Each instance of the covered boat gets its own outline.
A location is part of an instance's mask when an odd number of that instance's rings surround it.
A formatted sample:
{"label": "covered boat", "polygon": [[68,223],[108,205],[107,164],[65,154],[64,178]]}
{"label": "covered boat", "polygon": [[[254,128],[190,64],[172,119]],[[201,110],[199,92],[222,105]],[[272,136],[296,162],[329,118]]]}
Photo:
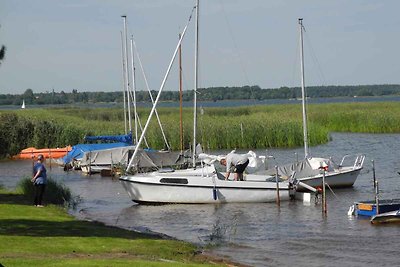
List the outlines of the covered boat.
{"label": "covered boat", "polygon": [[[80,164],[81,168],[84,173],[98,173],[104,170],[111,170],[116,167],[122,167],[126,168],[130,158],[134,152],[135,146],[125,146],[123,147],[119,147],[100,150],[89,151],[84,153]],[[183,153],[168,151],[158,151],[150,149],[141,149],[134,160],[138,172],[146,172],[155,171],[167,167],[182,168],[189,157],[188,152]]]}
{"label": "covered boat", "polygon": [[91,141],[101,141],[104,143],[80,144],[74,145],[70,151],[64,156],[59,160],[59,164],[65,166],[76,167],[80,167],[80,163],[85,152],[96,151],[120,147],[126,147],[132,145],[132,137],[131,133],[126,135],[118,135],[96,136],[86,136],[84,140]]}
{"label": "covered boat", "polygon": [[[365,156],[360,154],[361,155],[354,155],[354,161],[346,165],[344,163],[349,157],[348,155],[344,156],[339,164],[336,163],[331,159],[310,157],[294,163],[278,166],[278,173],[282,179],[286,179],[290,177],[296,172],[296,179],[312,187],[321,187],[323,175],[321,171],[323,167],[325,170],[325,183],[333,188],[350,187],[354,184],[359,174],[363,167]],[[267,174],[275,174],[276,168],[267,170]],[[302,189],[300,185],[299,189]]]}

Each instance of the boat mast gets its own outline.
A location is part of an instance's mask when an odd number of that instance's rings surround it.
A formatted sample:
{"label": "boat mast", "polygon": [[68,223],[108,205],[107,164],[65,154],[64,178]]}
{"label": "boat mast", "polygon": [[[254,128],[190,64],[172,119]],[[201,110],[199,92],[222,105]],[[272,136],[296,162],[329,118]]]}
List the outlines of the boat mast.
{"label": "boat mast", "polygon": [[[135,53],[137,57],[143,76],[146,87],[153,105],[154,105],[154,99],[151,92],[145,73],[137,48],[132,34],[133,46],[134,44]],[[160,127],[163,138],[168,150],[170,150],[171,149],[162,126],[161,121],[158,114],[157,109],[155,109],[155,113],[158,123]],[[140,122],[138,114],[136,115],[138,119],[138,121],[137,119],[138,125],[140,128],[142,132],[143,130],[143,129]]]}
{"label": "boat mast", "polygon": [[[186,30],[188,26],[189,25],[187,24],[184,29],[177,45],[171,60],[167,69],[167,71],[161,84],[159,91],[149,115],[146,123],[136,146],[133,154],[130,160],[126,169],[127,173],[130,170],[134,160],[140,148],[140,146],[143,140],[146,133],[151,119],[156,109],[160,96],[170,72],[173,63],[178,52],[179,47],[185,34]],[[189,18],[188,24],[190,21],[192,16],[192,13]]]}
{"label": "boat mast", "polygon": [[132,86],[133,100],[134,114],[134,118],[135,136],[134,140],[135,144],[136,144],[138,140],[138,127],[137,122],[138,118],[137,114],[136,95],[136,90],[135,71],[134,59],[133,44],[133,34],[131,37],[130,43],[131,47],[131,62],[132,80]]}
{"label": "boat mast", "polygon": [[308,134],[307,123],[306,102],[305,84],[304,65],[304,60],[303,39],[303,33],[304,27],[302,21],[304,20],[301,18],[298,19],[300,34],[300,49],[301,69],[301,79],[302,99],[302,108],[303,124],[303,128],[304,148],[305,158],[309,158],[308,143]]}
{"label": "boat mast", "polygon": [[[180,144],[181,154],[183,154],[184,147],[183,146],[183,115],[182,102],[183,94],[182,89],[183,91],[182,84],[182,48],[181,50],[182,45],[180,45],[179,48],[179,88],[180,106]],[[181,38],[181,34],[179,34],[179,39]]]}
{"label": "boat mast", "polygon": [[126,62],[125,67],[125,80],[126,84],[127,102],[128,121],[129,129],[129,133],[132,133],[131,114],[130,103],[130,92],[129,88],[130,86],[129,81],[128,62],[128,54],[127,49],[128,45],[127,30],[127,24],[126,15],[124,15],[122,16],[124,23],[124,57]]}
{"label": "boat mast", "polygon": [[193,122],[194,126],[193,131],[193,167],[196,168],[196,145],[197,125],[197,97],[198,77],[198,46],[199,40],[198,36],[199,26],[199,0],[197,0],[196,3],[196,12],[195,33],[195,63],[194,84],[194,118]]}
{"label": "boat mast", "polygon": [[121,38],[121,51],[122,65],[123,91],[122,89],[123,95],[124,114],[124,122],[125,130],[125,134],[127,134],[127,123],[126,104],[126,86],[125,69],[125,65],[124,46],[123,35],[122,31],[120,32]]}

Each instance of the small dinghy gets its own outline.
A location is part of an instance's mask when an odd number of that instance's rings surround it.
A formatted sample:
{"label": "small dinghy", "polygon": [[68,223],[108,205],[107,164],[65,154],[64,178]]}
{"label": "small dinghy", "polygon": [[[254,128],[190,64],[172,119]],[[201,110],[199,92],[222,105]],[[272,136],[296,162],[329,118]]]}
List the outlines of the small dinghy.
{"label": "small dinghy", "polygon": [[399,223],[400,221],[400,210],[395,210],[397,211],[392,211],[379,214],[376,215],[372,217],[370,221],[371,221],[372,224],[391,223]]}
{"label": "small dinghy", "polygon": [[400,222],[400,199],[380,199],[379,194],[379,186],[375,176],[375,170],[374,161],[372,161],[372,169],[374,185],[375,193],[375,199],[373,200],[356,202],[349,208],[348,215],[363,216],[369,217],[372,224],[386,223],[393,222]]}
{"label": "small dinghy", "polygon": [[364,201],[355,202],[353,206],[349,208],[349,214],[353,213],[354,215],[359,216],[366,216],[371,217],[378,214],[386,213],[399,210],[400,208],[400,199],[385,199],[381,200],[378,200],[378,204],[377,205],[376,200]]}

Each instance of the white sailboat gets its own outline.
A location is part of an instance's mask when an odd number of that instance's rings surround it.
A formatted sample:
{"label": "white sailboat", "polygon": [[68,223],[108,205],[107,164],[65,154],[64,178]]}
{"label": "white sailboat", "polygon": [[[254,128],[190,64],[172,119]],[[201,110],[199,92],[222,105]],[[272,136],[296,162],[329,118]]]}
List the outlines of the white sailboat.
{"label": "white sailboat", "polygon": [[[199,0],[197,0],[196,5],[195,64],[195,74],[194,79],[195,83],[194,94],[194,112],[193,161],[191,169],[179,170],[169,172],[161,171],[144,174],[128,175],[120,177],[120,181],[133,201],[139,203],[217,203],[240,202],[271,202],[289,199],[289,182],[268,181],[275,176],[248,174],[245,181],[237,181],[225,180],[222,174],[218,172],[213,164],[219,157],[200,154],[196,146],[196,131],[197,105],[196,101],[197,85],[198,45],[198,32]],[[127,172],[131,170],[133,162],[137,156],[139,149],[167,78],[173,62],[180,46],[188,25],[186,25],[181,35],[156,99],[136,148],[128,165]],[[201,167],[196,168],[196,164],[200,161],[202,163]]]}
{"label": "white sailboat", "polygon": [[[280,173],[281,175],[286,176],[292,175],[295,171],[296,178],[300,181],[314,187],[322,186],[322,171],[325,170],[325,182],[331,187],[351,187],[355,182],[363,166],[365,155],[360,154],[358,155],[345,155],[340,162],[340,164],[335,163],[331,158],[322,158],[312,157],[309,152],[308,141],[307,113],[306,110],[306,97],[304,67],[303,33],[304,29],[302,18],[298,19],[300,36],[301,78],[302,100],[303,129],[304,143],[304,152],[305,156],[303,161],[298,162],[284,166],[279,167]],[[345,161],[349,162],[349,157],[353,157],[353,161],[348,165],[344,165]]]}
{"label": "white sailboat", "polygon": [[24,98],[22,104],[21,109],[25,109],[26,108],[25,103],[25,101]]}

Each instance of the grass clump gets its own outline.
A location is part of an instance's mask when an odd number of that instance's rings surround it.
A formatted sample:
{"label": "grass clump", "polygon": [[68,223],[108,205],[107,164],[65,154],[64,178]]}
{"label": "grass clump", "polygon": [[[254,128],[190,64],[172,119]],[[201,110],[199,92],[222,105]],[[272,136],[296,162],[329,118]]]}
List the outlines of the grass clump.
{"label": "grass clump", "polygon": [[[62,205],[68,207],[73,207],[78,203],[78,198],[72,196],[70,189],[63,184],[49,177],[47,181],[46,189],[43,197],[43,201],[48,204]],[[17,186],[19,192],[20,192],[28,199],[32,199],[33,201],[34,195],[34,186],[30,179],[31,178],[25,178],[21,179]]]}

